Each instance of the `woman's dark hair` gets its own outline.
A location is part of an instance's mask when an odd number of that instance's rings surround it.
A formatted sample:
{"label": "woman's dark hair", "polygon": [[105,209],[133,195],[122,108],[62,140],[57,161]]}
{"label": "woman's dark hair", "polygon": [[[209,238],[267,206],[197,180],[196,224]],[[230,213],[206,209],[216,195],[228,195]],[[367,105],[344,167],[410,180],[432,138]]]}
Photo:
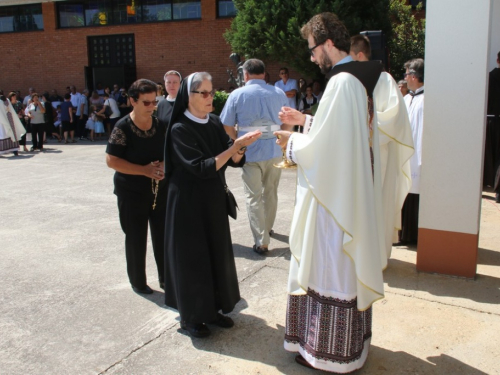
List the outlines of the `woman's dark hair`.
{"label": "woman's dark hair", "polygon": [[324,12],[314,16],[302,27],[301,32],[303,38],[307,40],[310,34],[313,38],[316,46],[326,42],[329,38],[333,43],[338,50],[348,53],[350,52],[350,40],[349,33],[346,27],[338,18],[336,14],[329,12]]}
{"label": "woman's dark hair", "polygon": [[46,101],[50,101],[49,98],[50,96],[48,92],[44,92],[42,95],[43,99],[44,97]]}
{"label": "woman's dark hair", "polygon": [[154,82],[150,80],[146,79],[140,79],[131,84],[133,85],[129,87],[128,93],[129,97],[133,98],[136,102],[138,99],[140,94],[155,93],[156,95],[157,89],[157,84]]}
{"label": "woman's dark hair", "polygon": [[11,100],[13,96],[16,96],[17,99],[17,93],[15,92],[10,92],[8,95],[8,99]]}

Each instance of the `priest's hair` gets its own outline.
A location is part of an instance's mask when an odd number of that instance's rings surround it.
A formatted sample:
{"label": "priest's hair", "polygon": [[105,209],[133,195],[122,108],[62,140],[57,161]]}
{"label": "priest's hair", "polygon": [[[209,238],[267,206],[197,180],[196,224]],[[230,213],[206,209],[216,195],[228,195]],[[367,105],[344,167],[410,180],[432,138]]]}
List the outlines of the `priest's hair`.
{"label": "priest's hair", "polygon": [[194,73],[191,84],[190,89],[190,91],[197,91],[203,82],[203,81],[207,80],[212,81],[212,76],[207,72],[196,72],[198,73]]}
{"label": "priest's hair", "polygon": [[404,64],[404,68],[407,69],[411,73],[417,78],[419,82],[424,82],[424,59],[420,58],[415,58],[408,61]]}
{"label": "priest's hair", "polygon": [[351,46],[349,33],[345,25],[341,22],[336,14],[329,12],[323,12],[312,17],[301,29],[301,34],[304,39],[308,39],[310,34],[313,38],[316,46],[325,43],[329,38],[333,43],[334,45],[339,51],[350,52],[350,46]]}

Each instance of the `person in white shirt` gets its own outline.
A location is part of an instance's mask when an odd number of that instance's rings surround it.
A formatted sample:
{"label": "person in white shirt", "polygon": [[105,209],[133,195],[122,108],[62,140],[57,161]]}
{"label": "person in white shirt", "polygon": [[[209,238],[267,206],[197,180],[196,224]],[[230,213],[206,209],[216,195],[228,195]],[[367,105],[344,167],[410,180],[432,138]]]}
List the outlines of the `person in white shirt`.
{"label": "person in white shirt", "polygon": [[275,83],[275,87],[282,89],[285,93],[288,99],[288,103],[290,108],[297,109],[296,101],[296,97],[298,90],[298,85],[296,79],[289,79],[289,73],[288,68],[284,67],[280,69],[280,73],[281,80]]}
{"label": "person in white shirt", "polygon": [[418,237],[419,192],[422,155],[423,113],[424,115],[424,59],[418,58],[407,61],[404,66],[406,70],[405,77],[408,88],[411,92],[404,97],[407,108],[410,121],[415,152],[410,160],[412,186],[402,208],[402,217],[401,230],[399,234],[399,239],[402,244],[410,243],[412,244],[417,243]]}
{"label": "person in white shirt", "polygon": [[[109,93],[105,92],[103,96],[104,100],[104,107],[96,114],[106,116],[105,124],[106,126],[107,134],[111,134],[112,129],[113,130],[114,126],[120,117],[120,111],[117,103],[115,99],[111,97]],[[107,118],[106,113],[107,108],[110,108],[111,114]],[[109,109],[108,112],[109,114]]]}

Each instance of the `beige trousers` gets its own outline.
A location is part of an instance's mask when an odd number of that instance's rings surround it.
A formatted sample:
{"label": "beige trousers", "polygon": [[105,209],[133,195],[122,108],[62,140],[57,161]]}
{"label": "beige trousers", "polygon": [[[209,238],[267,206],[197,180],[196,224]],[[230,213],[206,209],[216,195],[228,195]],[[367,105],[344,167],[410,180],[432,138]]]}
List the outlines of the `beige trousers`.
{"label": "beige trousers", "polygon": [[246,198],[246,206],[251,229],[254,239],[255,245],[260,246],[267,246],[270,242],[270,238],[269,233],[273,226],[276,217],[278,197],[278,187],[281,174],[281,170],[273,166],[274,163],[278,163],[283,159],[280,157],[264,161],[246,163],[242,169],[242,176]]}

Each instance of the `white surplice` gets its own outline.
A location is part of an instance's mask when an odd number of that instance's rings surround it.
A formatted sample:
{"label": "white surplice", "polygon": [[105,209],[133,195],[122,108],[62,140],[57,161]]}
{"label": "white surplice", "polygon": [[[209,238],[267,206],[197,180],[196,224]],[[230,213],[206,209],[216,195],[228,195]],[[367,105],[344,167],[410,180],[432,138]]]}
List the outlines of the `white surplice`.
{"label": "white surplice", "polygon": [[410,160],[412,183],[410,193],[419,194],[420,182],[422,147],[423,121],[424,107],[424,94],[420,94],[419,93],[424,90],[424,85],[422,87],[416,90],[415,94],[419,94],[412,97],[411,93],[404,98],[408,111],[415,151]]}

